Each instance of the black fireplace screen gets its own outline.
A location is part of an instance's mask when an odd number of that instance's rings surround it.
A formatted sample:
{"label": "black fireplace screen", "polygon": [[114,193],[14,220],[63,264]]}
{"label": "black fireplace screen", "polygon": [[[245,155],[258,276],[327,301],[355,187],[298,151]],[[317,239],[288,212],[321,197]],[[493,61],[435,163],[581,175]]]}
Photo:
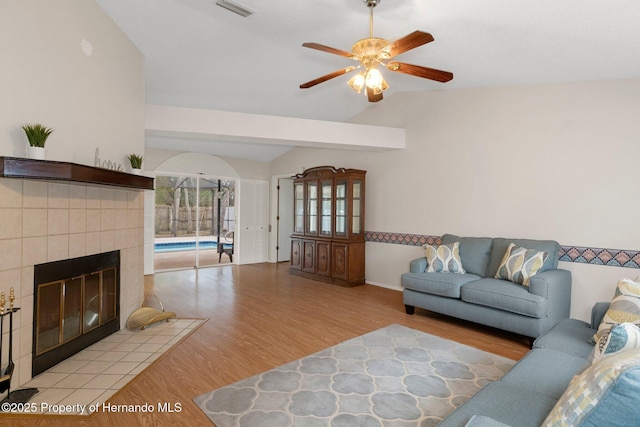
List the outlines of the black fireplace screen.
{"label": "black fireplace screen", "polygon": [[119,251],[111,252],[39,265],[35,266],[34,275],[35,296],[34,301],[33,374],[34,376],[119,329],[119,314],[120,260]]}

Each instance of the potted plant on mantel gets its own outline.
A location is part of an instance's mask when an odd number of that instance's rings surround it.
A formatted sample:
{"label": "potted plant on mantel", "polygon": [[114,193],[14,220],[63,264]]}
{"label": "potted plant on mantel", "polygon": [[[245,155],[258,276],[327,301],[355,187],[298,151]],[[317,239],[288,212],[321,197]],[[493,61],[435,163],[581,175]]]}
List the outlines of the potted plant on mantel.
{"label": "potted plant on mantel", "polygon": [[24,124],[22,127],[27,137],[29,143],[28,152],[28,158],[33,159],[43,160],[46,158],[45,145],[46,140],[53,131],[53,129],[46,127],[39,123],[33,124]]}
{"label": "potted plant on mantel", "polygon": [[127,156],[130,163],[132,169],[132,173],[138,175],[141,173],[141,169],[143,160],[143,157],[139,155],[135,154],[131,154]]}

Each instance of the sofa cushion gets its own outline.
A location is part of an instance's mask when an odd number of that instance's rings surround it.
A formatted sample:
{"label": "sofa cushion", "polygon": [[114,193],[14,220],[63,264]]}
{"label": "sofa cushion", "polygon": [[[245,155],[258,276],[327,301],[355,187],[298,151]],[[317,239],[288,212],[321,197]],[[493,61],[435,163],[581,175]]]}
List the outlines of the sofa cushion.
{"label": "sofa cushion", "polygon": [[613,327],[608,334],[602,336],[595,346],[592,359],[595,363],[602,358],[609,357],[617,353],[631,349],[640,348],[640,328],[634,324],[630,323],[622,323]]}
{"label": "sofa cushion", "polygon": [[586,359],[559,351],[547,349],[534,349],[525,355],[501,380],[525,389],[544,394],[557,400],[562,395],[573,377],[590,365]]}
{"label": "sofa cushion", "polygon": [[489,417],[504,424],[521,427],[539,427],[556,402],[556,400],[546,395],[538,393],[501,381],[495,381],[488,384],[455,410],[442,420],[438,427],[463,427],[474,415]]}
{"label": "sofa cushion", "polygon": [[590,322],[592,328],[597,329],[605,315],[610,305],[610,302],[596,302],[592,308],[591,317],[591,324]]}
{"label": "sofa cushion", "polygon": [[560,351],[577,356],[586,360],[593,350],[594,346],[590,341],[595,331],[589,324],[583,321],[575,319],[563,319],[549,331],[535,340],[533,344],[533,348],[543,348]]}
{"label": "sofa cushion", "polygon": [[460,259],[459,250],[459,242],[455,242],[450,244],[444,244],[436,246],[425,244],[423,247],[426,253],[427,265],[426,272],[447,272],[464,274],[465,272]]}
{"label": "sofa cushion", "polygon": [[460,297],[463,301],[486,306],[502,310],[532,317],[539,318],[546,316],[547,312],[547,300],[540,296],[532,294],[524,287],[508,281],[490,278],[484,278],[479,280],[465,284],[460,291]]}
{"label": "sofa cushion", "polygon": [[612,301],[599,326],[597,332],[593,338],[596,342],[600,340],[602,336],[607,334],[614,325],[625,322],[629,322],[640,325],[640,284],[628,278],[625,278],[618,281]]}
{"label": "sofa cushion", "polygon": [[462,237],[451,234],[444,234],[441,239],[443,244],[448,244],[456,242],[460,242],[460,256],[463,267],[467,273],[471,273],[479,276],[486,277],[487,267],[493,239],[485,237]]}
{"label": "sofa cushion", "polygon": [[510,243],[513,243],[517,246],[538,251],[543,251],[549,254],[539,271],[541,272],[557,268],[560,248],[559,243],[555,241],[545,240],[517,239],[494,238],[492,244],[490,256],[486,274],[486,277],[495,277],[498,269],[501,263],[505,253]]}
{"label": "sofa cushion", "polygon": [[479,276],[472,274],[455,274],[445,272],[441,273],[404,273],[401,277],[401,283],[404,288],[410,289],[415,291],[427,293],[450,298],[460,298],[460,288],[467,283],[481,279]]}
{"label": "sofa cushion", "polygon": [[508,246],[501,263],[495,276],[497,278],[511,281],[528,287],[531,277],[535,275],[541,268],[544,262],[548,256],[548,252],[533,250],[516,246],[513,242]]}
{"label": "sofa cushion", "polygon": [[640,417],[640,405],[637,404],[640,399],[640,349],[625,351],[599,361],[593,364],[580,374],[576,375],[565,392],[560,398],[546,419],[543,425],[556,427],[565,426],[625,426],[636,425]]}

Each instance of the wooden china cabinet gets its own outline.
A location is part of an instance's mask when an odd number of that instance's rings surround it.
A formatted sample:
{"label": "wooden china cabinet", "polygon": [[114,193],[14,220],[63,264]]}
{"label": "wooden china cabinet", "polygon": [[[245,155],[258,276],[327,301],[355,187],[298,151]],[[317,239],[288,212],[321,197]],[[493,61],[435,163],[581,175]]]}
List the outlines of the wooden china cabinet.
{"label": "wooden china cabinet", "polygon": [[365,246],[364,235],[365,177],[366,171],[353,169],[336,168],[329,166],[321,166],[308,169],[294,177],[294,229],[291,238],[291,258],[290,273],[344,286],[355,286],[363,284],[365,280]]}

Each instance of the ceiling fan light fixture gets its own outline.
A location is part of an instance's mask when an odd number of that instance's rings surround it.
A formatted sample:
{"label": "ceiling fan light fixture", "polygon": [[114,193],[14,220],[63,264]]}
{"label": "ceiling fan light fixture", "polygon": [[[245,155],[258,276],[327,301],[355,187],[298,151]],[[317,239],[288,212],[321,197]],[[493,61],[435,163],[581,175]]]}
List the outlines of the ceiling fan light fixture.
{"label": "ceiling fan light fixture", "polygon": [[384,79],[380,71],[376,68],[372,68],[367,71],[365,79],[365,85],[369,88],[373,90],[375,94],[380,94],[384,90],[388,89],[388,85]]}
{"label": "ceiling fan light fixture", "polygon": [[359,71],[359,73],[355,75],[348,81],[348,85],[355,91],[359,94],[361,92],[365,84],[365,77],[363,73]]}
{"label": "ceiling fan light fixture", "polygon": [[219,6],[244,17],[247,17],[255,13],[256,11],[236,1],[232,0],[219,0],[215,3]]}
{"label": "ceiling fan light fixture", "polygon": [[316,43],[303,43],[303,47],[311,48],[358,61],[359,65],[355,67],[347,67],[325,75],[300,85],[300,89],[305,89],[353,71],[358,68],[362,70],[350,79],[347,83],[353,90],[359,93],[363,92],[370,102],[380,102],[383,98],[382,92],[387,90],[389,86],[378,69],[378,66],[382,66],[393,72],[397,72],[444,83],[453,79],[453,74],[442,70],[394,61],[388,62],[399,55],[435,40],[433,36],[423,31],[415,31],[390,43],[384,39],[373,36],[373,10],[382,0],[362,0],[369,9],[369,37],[359,40],[353,44],[350,52]]}
{"label": "ceiling fan light fixture", "polygon": [[382,83],[381,87],[382,91],[388,90],[389,86],[385,80],[383,79],[382,78]]}

